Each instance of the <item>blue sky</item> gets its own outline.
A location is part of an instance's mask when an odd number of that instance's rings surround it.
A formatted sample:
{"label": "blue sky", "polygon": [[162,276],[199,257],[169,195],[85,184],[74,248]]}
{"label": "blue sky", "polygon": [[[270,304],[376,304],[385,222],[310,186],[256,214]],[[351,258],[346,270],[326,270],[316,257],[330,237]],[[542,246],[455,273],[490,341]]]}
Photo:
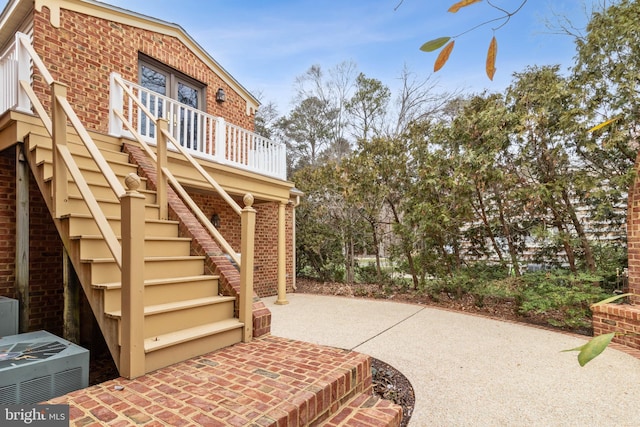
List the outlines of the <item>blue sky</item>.
{"label": "blue sky", "polygon": [[[436,54],[420,52],[419,48],[425,41],[442,36],[452,36],[500,14],[483,2],[462,9],[456,14],[448,13],[446,9],[457,0],[406,0],[395,10],[401,0],[201,0],[104,0],[108,3],[180,25],[249,91],[261,97],[262,102],[275,101],[281,115],[289,111],[296,77],[302,75],[311,65],[318,64],[326,71],[344,61],[353,61],[366,76],[380,80],[396,94],[399,86],[398,78],[405,64],[420,80],[431,76]],[[571,65],[575,52],[572,37],[553,34],[545,27],[545,20],[553,20],[555,15],[565,16],[582,29],[593,4],[599,4],[604,0],[529,0],[522,10],[504,27],[496,32],[498,43],[497,71],[493,83],[485,75],[485,56],[492,34],[492,25],[487,25],[457,39],[451,58],[444,68],[433,76],[442,91],[464,90],[468,92],[501,91],[508,86],[514,72],[522,71],[528,65],[560,64],[563,70]],[[494,0],[493,3],[513,11],[522,0]]]}

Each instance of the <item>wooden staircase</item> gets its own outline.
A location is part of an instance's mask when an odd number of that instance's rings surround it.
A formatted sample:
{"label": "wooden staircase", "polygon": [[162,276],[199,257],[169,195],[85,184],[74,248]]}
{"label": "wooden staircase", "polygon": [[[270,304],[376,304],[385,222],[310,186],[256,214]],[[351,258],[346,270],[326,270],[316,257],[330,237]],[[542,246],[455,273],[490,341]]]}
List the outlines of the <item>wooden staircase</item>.
{"label": "wooden staircase", "polygon": [[[143,330],[146,373],[241,341],[243,324],[234,315],[235,298],[221,295],[218,288],[218,277],[205,274],[204,257],[191,255],[191,239],[179,237],[178,221],[160,220],[155,191],[147,189],[144,178],[138,191],[145,197],[144,220],[144,324],[132,326]],[[121,270],[114,259],[74,181],[69,177],[66,204],[68,213],[54,220],[116,365],[120,370],[120,353],[122,341],[121,288]],[[119,200],[75,132],[69,132],[67,145],[84,178],[117,237],[121,239],[121,209]],[[30,133],[25,140],[25,154],[50,211],[53,212],[52,184],[52,140],[43,130],[42,134]],[[91,133],[91,137],[122,184],[129,173],[137,173],[137,166],[130,163],[128,155],[122,152],[122,140],[101,134]]]}

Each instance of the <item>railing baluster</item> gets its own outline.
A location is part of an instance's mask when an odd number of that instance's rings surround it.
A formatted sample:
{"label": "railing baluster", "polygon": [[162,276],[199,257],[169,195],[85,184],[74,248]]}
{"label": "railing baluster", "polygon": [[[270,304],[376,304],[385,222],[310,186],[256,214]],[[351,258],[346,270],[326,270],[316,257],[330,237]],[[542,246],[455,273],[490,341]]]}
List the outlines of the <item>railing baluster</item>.
{"label": "railing baluster", "polygon": [[[282,144],[276,143],[238,126],[226,122],[223,118],[215,117],[147,89],[134,83],[119,80],[128,88],[122,96],[129,96],[129,123],[137,123],[138,133],[144,136],[148,143],[155,144],[155,125],[145,117],[145,113],[139,105],[134,106],[130,97],[136,91],[137,97],[153,116],[167,118],[169,122],[169,132],[186,148],[193,154],[243,169],[260,173],[282,179],[286,179],[286,153]],[[145,122],[145,132],[142,132],[142,122]]]}

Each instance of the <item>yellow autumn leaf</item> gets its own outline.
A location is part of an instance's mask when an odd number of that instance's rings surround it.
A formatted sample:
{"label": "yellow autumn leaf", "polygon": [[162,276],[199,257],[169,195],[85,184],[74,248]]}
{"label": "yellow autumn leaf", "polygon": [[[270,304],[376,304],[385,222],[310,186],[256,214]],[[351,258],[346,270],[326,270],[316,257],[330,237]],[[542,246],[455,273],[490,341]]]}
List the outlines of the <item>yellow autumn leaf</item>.
{"label": "yellow autumn leaf", "polygon": [[486,60],[486,72],[489,79],[492,81],[496,70],[495,64],[496,62],[497,48],[497,41],[494,35],[491,41],[489,47]]}
{"label": "yellow autumn leaf", "polygon": [[588,130],[589,134],[590,133],[594,132],[620,119],[621,117],[619,116],[617,117],[615,117],[597,125]]}
{"label": "yellow autumn leaf", "polygon": [[462,8],[481,1],[483,0],[462,0],[452,5],[448,10],[448,12],[455,13],[459,11]]}
{"label": "yellow autumn leaf", "polygon": [[435,62],[434,67],[434,72],[436,72],[442,68],[444,66],[448,59],[453,49],[455,41],[453,40],[447,44],[440,52]]}

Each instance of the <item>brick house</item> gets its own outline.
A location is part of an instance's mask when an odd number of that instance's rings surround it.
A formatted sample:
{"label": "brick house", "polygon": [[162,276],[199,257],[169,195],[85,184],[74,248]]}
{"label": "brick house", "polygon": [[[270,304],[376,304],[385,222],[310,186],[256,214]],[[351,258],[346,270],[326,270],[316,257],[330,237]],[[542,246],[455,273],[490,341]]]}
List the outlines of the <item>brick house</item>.
{"label": "brick house", "polygon": [[282,304],[294,283],[294,210],[300,195],[286,178],[285,148],[254,133],[254,119],[259,102],[179,26],[92,0],[9,0],[0,16],[0,224],[4,238],[0,246],[0,295],[20,300],[20,333],[42,329],[86,344],[101,335],[122,376],[135,377],[156,368],[269,332],[270,314],[259,298],[276,296]]}

